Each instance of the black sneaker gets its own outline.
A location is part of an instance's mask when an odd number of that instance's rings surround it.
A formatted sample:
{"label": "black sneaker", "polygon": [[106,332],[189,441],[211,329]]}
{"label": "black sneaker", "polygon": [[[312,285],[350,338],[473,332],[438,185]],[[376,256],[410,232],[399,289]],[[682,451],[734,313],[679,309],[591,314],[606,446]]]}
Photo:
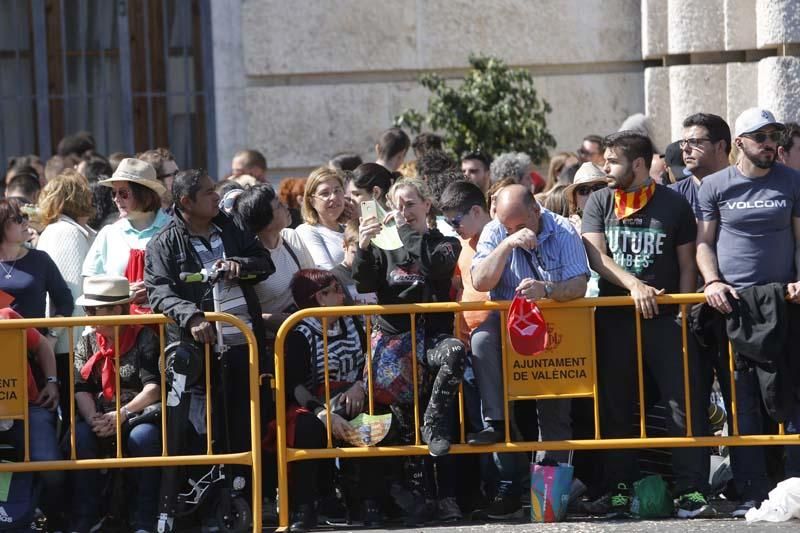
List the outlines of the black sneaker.
{"label": "black sneaker", "polygon": [[300,504],[292,515],[289,530],[290,532],[299,533],[305,533],[317,527],[318,523],[317,514],[313,504]]}
{"label": "black sneaker", "polygon": [[607,518],[631,518],[631,506],[632,500],[629,489],[625,483],[619,483],[617,486],[617,490],[610,495],[610,507],[609,511],[606,515]]}
{"label": "black sneaker", "polygon": [[467,444],[472,445],[487,445],[499,443],[504,441],[504,432],[496,430],[493,427],[489,426],[476,433],[469,433],[467,436]]}
{"label": "black sneaker", "polygon": [[717,515],[716,511],[707,501],[703,494],[697,491],[682,494],[677,501],[677,517],[682,518],[710,518]]}
{"label": "black sneaker", "polygon": [[424,525],[435,520],[437,511],[437,501],[419,497],[415,499],[415,505],[411,514],[406,517],[405,524],[408,527],[416,527]]}
{"label": "black sneaker", "polygon": [[429,453],[431,456],[438,457],[443,456],[448,454],[450,449],[450,444],[449,440],[440,435],[432,426],[424,425],[421,429],[422,440],[428,445]]}
{"label": "black sneaker", "polygon": [[376,501],[371,499],[366,499],[362,502],[361,509],[361,515],[363,526],[368,527],[373,527],[381,525],[382,521],[381,511]]}
{"label": "black sneaker", "polygon": [[519,519],[523,517],[523,509],[519,497],[515,497],[501,494],[497,494],[486,510],[486,514],[489,518],[497,520],[504,520]]}
{"label": "black sneaker", "polygon": [[731,513],[731,517],[736,518],[741,518],[745,517],[746,513],[752,508],[757,508],[756,500],[748,500],[742,502]]}

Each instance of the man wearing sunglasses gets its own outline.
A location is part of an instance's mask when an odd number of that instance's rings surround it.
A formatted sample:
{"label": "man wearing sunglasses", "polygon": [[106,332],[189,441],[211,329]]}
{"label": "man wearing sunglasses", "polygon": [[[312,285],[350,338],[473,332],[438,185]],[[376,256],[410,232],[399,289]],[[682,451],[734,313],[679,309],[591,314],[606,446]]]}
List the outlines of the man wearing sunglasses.
{"label": "man wearing sunglasses", "polygon": [[[784,127],[769,110],[750,108],[736,118],[734,142],[740,152],[737,163],[705,178],[698,194],[697,264],[704,279],[704,292],[708,305],[723,315],[730,315],[738,301],[750,300],[751,295],[759,295],[759,300],[751,308],[763,313],[777,313],[785,309],[784,319],[774,327],[792,327],[794,306],[783,308],[783,291],[771,297],[765,292],[774,283],[785,285],[791,303],[800,303],[800,246],[800,174],[776,161]],[[765,369],[744,356],[738,341],[744,333],[730,321],[726,320],[727,331],[733,343],[736,356],[735,380],[739,434],[763,433],[762,401],[773,418],[781,418],[777,411],[770,410],[771,389],[764,388]],[[765,498],[772,485],[767,475],[764,449],[760,447],[732,448],[733,477],[743,502],[732,514],[740,516]],[[800,451],[791,446],[787,450],[786,473],[790,477],[800,472]],[[724,396],[729,401],[730,380],[727,357],[717,367]],[[781,347],[776,350],[763,349],[764,355],[777,370],[770,371],[777,379],[780,369]],[[797,412],[791,415],[791,405],[785,405],[788,415],[787,432],[797,433],[799,417]]]}
{"label": "man wearing sunglasses", "polygon": [[731,150],[731,135],[729,126],[722,118],[716,115],[704,113],[697,113],[687,117],[683,122],[683,135],[678,145],[681,151],[682,159],[686,168],[692,175],[669,186],[681,194],[697,212],[697,194],[702,180],[706,177],[723,169],[728,166],[728,156]]}

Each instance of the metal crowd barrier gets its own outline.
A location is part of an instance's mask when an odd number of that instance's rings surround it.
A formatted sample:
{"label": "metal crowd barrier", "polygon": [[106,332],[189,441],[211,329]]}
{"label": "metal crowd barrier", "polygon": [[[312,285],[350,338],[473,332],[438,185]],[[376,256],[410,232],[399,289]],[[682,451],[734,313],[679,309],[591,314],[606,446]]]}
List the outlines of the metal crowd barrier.
{"label": "metal crowd barrier", "polygon": [[[591,382],[585,390],[520,394],[509,394],[510,361],[513,357],[505,327],[510,301],[386,305],[366,305],[303,309],[290,316],[278,330],[275,346],[275,381],[279,509],[279,530],[287,530],[289,523],[288,464],[293,461],[340,458],[428,455],[428,448],[420,441],[420,407],[418,395],[415,315],[435,312],[500,311],[501,321],[505,424],[505,442],[479,446],[466,444],[465,435],[463,394],[459,394],[460,442],[451,444],[450,453],[474,453],[676,447],[779,445],[784,444],[800,445],[800,434],[786,435],[782,423],[777,435],[739,435],[737,416],[733,349],[730,344],[728,349],[731,392],[730,436],[693,436],[692,417],[686,416],[686,437],[648,437],[645,428],[645,402],[639,401],[640,437],[602,439],[597,398],[596,353],[594,338],[594,309],[598,307],[633,307],[631,296],[576,299],[568,302],[542,301],[538,303],[548,321],[554,310],[585,310],[589,318],[583,339],[587,347],[585,367],[591,371]],[[415,443],[411,445],[356,447],[335,447],[328,422],[327,448],[321,449],[304,449],[288,448],[286,438],[286,393],[284,379],[285,342],[289,333],[304,318],[314,317],[322,320],[325,378],[324,386],[326,406],[330,404],[330,383],[328,375],[327,326],[330,317],[364,315],[368,349],[366,360],[368,380],[368,414],[374,414],[371,343],[372,315],[411,314],[412,364],[414,386]],[[554,441],[510,441],[509,401],[553,398],[593,398],[595,434],[593,439]],[[680,305],[682,327],[682,354],[684,371],[685,413],[691,413],[687,339],[687,315],[691,305],[705,301],[703,294],[671,294],[657,297],[658,305]],[[641,334],[642,326],[640,314],[631,309],[635,317],[639,399],[644,397],[643,354]]]}
{"label": "metal crowd barrier", "polygon": [[[245,336],[249,347],[249,369],[251,451],[235,453],[212,453],[212,400],[210,371],[205,371],[206,401],[206,455],[168,455],[167,426],[168,422],[167,393],[164,353],[165,343],[165,326],[170,320],[162,314],[140,315],[0,320],[0,343],[8,348],[3,358],[13,357],[14,352],[18,353],[19,371],[15,376],[0,375],[0,419],[24,420],[25,424],[24,439],[24,462],[0,462],[0,472],[19,472],[119,468],[184,466],[224,464],[244,465],[252,468],[252,512],[253,532],[261,532],[262,512],[261,455],[258,351],[255,337],[251,329],[239,319],[227,313],[205,313],[206,320],[224,322],[239,328]],[[116,456],[111,458],[77,459],[75,425],[76,416],[74,366],[75,327],[103,325],[115,327],[115,347],[116,391],[120,391],[119,360],[119,327],[126,325],[157,325],[160,339],[161,400],[162,404],[161,430],[162,444],[161,456],[143,457],[122,457],[120,419],[116,420]],[[28,428],[28,402],[26,380],[27,350],[25,329],[32,328],[68,328],[70,350],[69,355],[70,403],[69,418],[71,422],[69,435],[70,449],[69,460],[30,462],[30,438]],[[10,391],[2,392],[9,379],[16,379],[15,400],[21,400],[21,409],[14,414],[3,408],[3,401],[11,395]],[[211,345],[205,344],[205,369],[211,369]],[[116,394],[116,410],[120,410],[120,395]]]}

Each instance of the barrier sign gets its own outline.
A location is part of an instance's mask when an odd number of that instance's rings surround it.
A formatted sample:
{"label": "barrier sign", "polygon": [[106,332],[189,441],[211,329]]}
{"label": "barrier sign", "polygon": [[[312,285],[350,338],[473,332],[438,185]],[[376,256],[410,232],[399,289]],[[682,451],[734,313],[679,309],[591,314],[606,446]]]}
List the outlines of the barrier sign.
{"label": "barrier sign", "polygon": [[543,310],[548,330],[548,343],[545,351],[535,355],[522,355],[515,352],[509,339],[506,344],[508,351],[507,372],[508,396],[562,395],[567,396],[593,393],[595,366],[593,308],[548,308]]}
{"label": "barrier sign", "polygon": [[27,385],[27,369],[24,365],[27,361],[27,357],[23,357],[23,337],[19,330],[5,330],[0,332],[0,346],[4,347],[0,353],[0,418],[24,418],[24,405],[25,393],[24,389]]}

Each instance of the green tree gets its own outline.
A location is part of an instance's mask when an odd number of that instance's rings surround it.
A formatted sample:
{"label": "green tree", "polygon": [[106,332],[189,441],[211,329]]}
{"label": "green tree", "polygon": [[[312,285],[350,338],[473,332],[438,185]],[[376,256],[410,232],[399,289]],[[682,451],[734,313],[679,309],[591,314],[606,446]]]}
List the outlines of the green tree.
{"label": "green tree", "polygon": [[444,135],[449,148],[458,156],[466,151],[478,149],[493,155],[511,151],[527,153],[537,165],[548,158],[548,149],[555,146],[555,140],[547,128],[546,116],[552,109],[546,101],[537,96],[532,75],[526,70],[509,68],[502,60],[492,57],[470,55],[469,62],[472,68],[460,84],[452,86],[437,74],[426,74],[420,77],[419,83],[431,92],[426,116],[414,109],[407,109],[395,118],[395,125],[409,129],[416,133],[427,127]]}

